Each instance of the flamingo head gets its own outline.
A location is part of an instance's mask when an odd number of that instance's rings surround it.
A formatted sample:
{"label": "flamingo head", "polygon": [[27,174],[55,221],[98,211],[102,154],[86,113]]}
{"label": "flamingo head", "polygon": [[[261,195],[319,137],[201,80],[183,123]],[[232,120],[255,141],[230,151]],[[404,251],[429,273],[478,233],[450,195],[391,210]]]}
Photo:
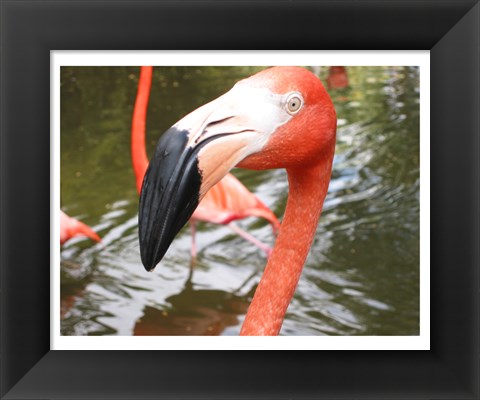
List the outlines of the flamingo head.
{"label": "flamingo head", "polygon": [[175,236],[188,220],[202,198],[211,187],[218,182],[235,166],[251,169],[285,168],[289,170],[299,170],[332,158],[335,144],[336,114],[332,101],[319,79],[306,69],[298,67],[272,67],[239,82],[227,93],[193,111],[175,124],[160,139],[144,179],[140,200],[139,217],[139,233],[142,262],[147,270],[152,270],[164,255]]}

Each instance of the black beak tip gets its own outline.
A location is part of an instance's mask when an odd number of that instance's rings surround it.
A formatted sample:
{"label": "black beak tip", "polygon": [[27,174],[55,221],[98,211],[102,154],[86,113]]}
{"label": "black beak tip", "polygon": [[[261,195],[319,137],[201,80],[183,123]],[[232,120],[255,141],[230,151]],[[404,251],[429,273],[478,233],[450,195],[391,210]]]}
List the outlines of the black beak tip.
{"label": "black beak tip", "polygon": [[150,259],[146,257],[143,250],[144,249],[141,245],[140,249],[141,251],[141,260],[144,267],[147,272],[152,272],[156,265]]}
{"label": "black beak tip", "polygon": [[153,260],[147,259],[145,258],[143,254],[141,254],[141,257],[142,263],[144,267],[147,272],[150,272],[154,270],[157,264],[152,261]]}
{"label": "black beak tip", "polygon": [[155,269],[155,265],[153,266],[151,266],[144,264],[144,267],[147,272],[151,272]]}
{"label": "black beak tip", "polygon": [[140,254],[142,263],[146,271],[149,272],[153,271],[160,262],[167,250],[168,246],[162,250],[156,247],[156,241],[150,242],[145,244],[143,240],[141,240],[145,238],[140,237]]}
{"label": "black beak tip", "polygon": [[160,139],[145,175],[140,196],[138,222],[141,259],[146,271],[152,271],[164,256],[175,237],[194,212],[199,202],[200,189],[202,181],[202,176],[198,166],[197,154],[203,146],[187,147],[188,137],[188,132],[170,128]]}

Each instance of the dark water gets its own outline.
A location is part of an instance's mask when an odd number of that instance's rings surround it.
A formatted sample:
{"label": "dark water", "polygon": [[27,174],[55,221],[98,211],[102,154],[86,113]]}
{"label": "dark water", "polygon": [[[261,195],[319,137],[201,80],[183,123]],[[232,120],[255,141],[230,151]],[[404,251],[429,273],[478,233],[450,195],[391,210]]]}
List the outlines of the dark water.
{"label": "dark water", "polygon": [[[195,268],[190,277],[190,231],[186,228],[179,233],[163,261],[153,273],[146,273],[140,261],[137,232],[138,199],[130,158],[130,124],[138,76],[138,67],[62,67],[61,79],[61,207],[69,214],[89,224],[103,237],[100,245],[85,239],[72,239],[61,250],[61,335],[237,335],[266,260],[262,252],[233,233],[228,227],[202,223],[198,225],[197,244],[199,251]],[[419,70],[412,67],[347,67],[349,87],[328,89],[335,104],[339,121],[333,175],[320,224],[300,282],[281,331],[282,335],[419,335]],[[149,156],[162,132],[184,115],[228,90],[236,81],[255,72],[259,68],[241,67],[159,67],[155,69],[147,123]],[[280,217],[284,211],[288,189],[285,172],[281,170],[258,172],[236,169],[232,172]],[[236,223],[265,242],[273,245],[272,231],[266,221],[250,218]],[[313,68],[326,85],[329,67]]]}

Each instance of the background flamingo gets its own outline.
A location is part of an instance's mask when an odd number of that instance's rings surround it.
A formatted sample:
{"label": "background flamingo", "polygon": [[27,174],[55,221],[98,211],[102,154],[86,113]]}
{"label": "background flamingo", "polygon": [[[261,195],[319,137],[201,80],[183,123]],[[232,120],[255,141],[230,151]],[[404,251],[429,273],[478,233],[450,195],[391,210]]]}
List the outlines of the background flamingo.
{"label": "background flamingo", "polygon": [[328,76],[326,79],[327,85],[329,89],[341,89],[345,88],[349,86],[349,81],[347,71],[345,66],[331,66],[328,71]]}
{"label": "background flamingo", "polygon": [[79,237],[84,236],[89,238],[100,243],[101,239],[98,234],[94,232],[91,228],[84,223],[73,218],[69,216],[60,209],[60,244],[62,245],[68,240],[74,237]]}
{"label": "background flamingo", "polygon": [[[264,251],[268,258],[271,252],[271,248],[231,222],[232,221],[252,216],[264,218],[269,221],[272,227],[274,234],[278,231],[280,224],[274,213],[259,199],[253,194],[235,177],[231,174],[227,174],[224,178],[210,189],[206,194],[191,217],[190,224],[192,235],[192,257],[194,258],[196,253],[195,236],[195,227],[196,221],[200,221],[228,225],[232,230]],[[133,169],[135,174],[137,190],[140,194],[144,176],[149,164],[146,149],[145,139],[146,135],[146,117],[152,80],[153,66],[141,66],[137,95],[134,107],[132,122],[131,147]]]}
{"label": "background flamingo", "polygon": [[[142,261],[147,270],[153,269],[163,256],[175,235],[193,212],[196,193],[203,193],[235,165],[251,169],[285,168],[288,174],[289,192],[285,215],[277,240],[242,326],[241,335],[278,335],[288,306],[292,298],[312,242],[330,181],[336,136],[336,113],[333,103],[319,79],[306,69],[297,67],[275,67],[261,72],[236,84],[229,92],[186,116],[166,132],[168,136],[160,141],[145,178],[140,200],[139,227]],[[171,168],[175,161],[182,163],[182,168]],[[167,150],[175,155],[168,159]]]}

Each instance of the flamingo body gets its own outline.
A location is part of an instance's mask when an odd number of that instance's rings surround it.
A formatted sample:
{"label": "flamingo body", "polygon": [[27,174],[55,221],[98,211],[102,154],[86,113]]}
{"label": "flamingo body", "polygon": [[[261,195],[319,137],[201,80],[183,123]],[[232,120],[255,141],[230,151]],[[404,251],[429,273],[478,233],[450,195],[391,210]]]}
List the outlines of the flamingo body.
{"label": "flamingo body", "polygon": [[279,229],[280,225],[278,220],[274,213],[261,201],[246,188],[236,177],[231,174],[227,174],[221,181],[210,189],[198,206],[192,215],[192,218],[199,221],[205,221],[217,224],[227,224],[235,220],[241,219],[251,216],[264,218],[270,222],[275,232]]}
{"label": "flamingo body", "polygon": [[287,309],[293,296],[314,236],[330,181],[336,136],[336,114],[332,101],[319,79],[306,69],[297,67],[273,67],[239,82],[227,93],[187,115],[166,132],[160,141],[146,174],[140,200],[139,217],[139,231],[142,262],[149,271],[160,261],[174,237],[208,190],[235,166],[259,170],[285,167],[288,176],[289,192],[285,214],[275,246],[253,298],[241,330],[241,335],[278,335]]}

